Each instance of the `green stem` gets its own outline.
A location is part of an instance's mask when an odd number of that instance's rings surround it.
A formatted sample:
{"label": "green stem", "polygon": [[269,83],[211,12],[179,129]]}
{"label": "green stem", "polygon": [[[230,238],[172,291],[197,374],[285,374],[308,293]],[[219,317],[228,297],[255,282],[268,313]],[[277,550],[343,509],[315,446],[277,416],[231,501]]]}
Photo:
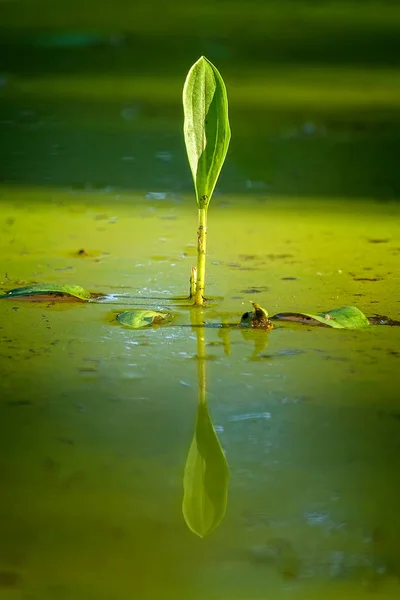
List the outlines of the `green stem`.
{"label": "green stem", "polygon": [[191,267],[191,272],[189,290],[189,299],[193,299],[196,293],[197,281],[197,269],[196,265]]}
{"label": "green stem", "polygon": [[204,315],[203,311],[193,309],[191,312],[190,319],[196,336],[197,346],[197,362],[198,370],[197,374],[198,384],[198,404],[206,406],[207,402],[207,393],[206,389],[207,385],[206,376],[206,342],[205,338]]}
{"label": "green stem", "polygon": [[197,278],[196,291],[194,299],[194,305],[199,306],[204,305],[205,274],[206,260],[206,248],[207,226],[207,213],[208,207],[204,207],[198,209],[198,244],[197,248],[198,252],[197,269]]}

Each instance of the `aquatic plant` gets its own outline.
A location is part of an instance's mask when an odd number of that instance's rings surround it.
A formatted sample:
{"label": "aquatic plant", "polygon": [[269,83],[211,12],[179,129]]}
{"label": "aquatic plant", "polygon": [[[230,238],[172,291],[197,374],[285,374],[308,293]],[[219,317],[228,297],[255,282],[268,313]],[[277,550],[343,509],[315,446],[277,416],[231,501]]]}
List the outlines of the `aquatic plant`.
{"label": "aquatic plant", "polygon": [[189,70],[184,86],[183,93],[184,121],[184,137],[190,168],[192,173],[198,208],[197,257],[197,267],[192,269],[191,280],[191,294],[197,306],[204,304],[207,232],[207,214],[210,201],[227,153],[231,135],[228,114],[228,102],[226,88],[221,75],[214,65],[203,55]]}

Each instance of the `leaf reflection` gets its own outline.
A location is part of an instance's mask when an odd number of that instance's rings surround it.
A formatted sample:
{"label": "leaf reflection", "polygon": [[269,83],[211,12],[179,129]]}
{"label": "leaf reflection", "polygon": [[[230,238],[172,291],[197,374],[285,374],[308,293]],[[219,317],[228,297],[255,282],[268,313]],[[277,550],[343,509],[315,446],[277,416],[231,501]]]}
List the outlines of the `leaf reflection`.
{"label": "leaf reflection", "polygon": [[183,483],[184,492],[182,509],[185,520],[188,526],[194,533],[203,538],[217,527],[222,520],[226,512],[229,475],[229,468],[210,416],[207,404],[206,393],[205,332],[204,327],[199,326],[202,322],[202,312],[197,309],[193,309],[191,318],[197,340],[198,378],[198,406],[195,430],[187,458],[184,472]]}

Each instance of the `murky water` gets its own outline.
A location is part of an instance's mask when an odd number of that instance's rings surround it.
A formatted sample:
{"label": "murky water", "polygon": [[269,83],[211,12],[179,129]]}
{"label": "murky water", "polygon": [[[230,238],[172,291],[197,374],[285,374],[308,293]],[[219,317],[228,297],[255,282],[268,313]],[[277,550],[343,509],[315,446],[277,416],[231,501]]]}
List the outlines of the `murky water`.
{"label": "murky water", "polygon": [[[60,0],[57,12],[43,2],[1,2],[0,123],[0,291],[35,282],[77,284],[106,296],[98,301],[3,299],[0,304],[0,598],[6,600],[244,599],[287,598],[310,600],[343,598],[393,600],[400,596],[399,497],[400,407],[399,328],[382,326],[351,332],[280,321],[270,333],[243,331],[235,326],[254,300],[270,311],[322,311],[354,304],[367,315],[387,315],[399,321],[400,207],[397,157],[400,137],[397,7],[369,4],[361,14],[356,4],[316,6],[300,3],[284,13],[273,3],[254,3],[253,10],[243,11],[240,3],[220,8],[205,2],[201,9],[171,2],[163,20],[142,6],[139,19],[129,2],[117,1],[112,13]],[[207,294],[213,301],[201,312],[187,303],[190,269],[196,260],[196,210],[182,139],[181,87],[188,67],[203,53],[220,67],[228,87],[233,135],[230,153],[209,212]],[[229,466],[230,477],[225,518],[202,540],[190,530],[182,514],[183,476],[195,427],[198,401],[206,391],[211,418]],[[170,325],[135,332],[116,322],[117,312],[134,307],[166,309],[174,315]],[[216,445],[210,459],[221,460]]]}
{"label": "murky water", "polygon": [[[197,398],[197,345],[189,308],[169,298],[187,293],[188,275],[193,261],[196,211],[192,200],[156,202],[131,195],[122,201],[113,196],[7,189],[3,195],[1,243],[3,290],[21,281],[76,283],[110,294],[103,303],[1,301],[1,466],[3,498],[1,530],[2,595],[6,598],[125,598],[128,593],[150,598],[173,597],[259,598],[272,591],[275,597],[336,597],[338,593],[364,599],[373,589],[380,598],[398,597],[399,585],[397,492],[399,488],[398,328],[374,327],[360,331],[339,331],[290,323],[246,337],[240,329],[205,328],[207,389],[210,413],[228,460],[231,475],[226,516],[219,528],[202,541],[188,530],[181,513],[183,469],[194,427]],[[287,200],[265,202],[243,197],[217,200],[210,210],[208,292],[219,299],[201,315],[207,324],[236,323],[253,298],[273,312],[285,309],[326,309],[353,303],[368,313],[396,314],[399,282],[396,274],[400,237],[397,207],[364,202],[355,208],[332,202],[321,210],[315,202],[305,203],[301,211]],[[115,313],[132,305],[171,309],[176,316],[171,326],[143,331],[127,330],[116,324]]]}

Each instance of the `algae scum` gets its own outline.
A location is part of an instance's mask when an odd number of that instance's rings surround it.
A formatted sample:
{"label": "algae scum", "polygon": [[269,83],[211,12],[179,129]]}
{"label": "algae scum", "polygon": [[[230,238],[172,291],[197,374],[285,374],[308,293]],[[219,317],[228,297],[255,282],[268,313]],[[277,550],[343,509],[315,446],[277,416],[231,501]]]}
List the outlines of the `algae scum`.
{"label": "algae scum", "polygon": [[[291,593],[307,598],[321,588],[329,598],[341,593],[363,598],[373,588],[379,598],[397,597],[398,447],[400,440],[398,397],[398,328],[371,326],[367,330],[341,331],[295,323],[277,323],[271,333],[222,326],[237,323],[253,297],[273,311],[356,304],[368,315],[378,311],[395,316],[399,282],[394,278],[400,233],[393,206],[363,203],[363,213],[332,203],[322,211],[314,202],[301,211],[281,199],[260,210],[259,199],[231,198],[229,207],[215,202],[208,284],[217,300],[209,308],[193,310],[182,296],[194,249],[191,244],[194,216],[186,202],[149,202],[133,194],[123,202],[104,196],[7,189],[3,195],[1,252],[3,269],[13,281],[3,280],[3,289],[31,281],[83,283],[91,290],[108,294],[96,304],[73,300],[11,298],[1,301],[1,467],[3,486],[1,553],[3,597],[30,592],[44,598],[124,597],[128,590],[146,593],[149,597],[206,595],[262,597],[268,587],[278,597]],[[181,517],[182,478],[195,423],[199,365],[205,366],[209,413],[230,467],[227,513],[219,528],[199,544]],[[118,325],[117,313],[139,307],[175,313],[170,325],[135,331]],[[356,282],[367,264],[375,281]],[[281,223],[285,221],[290,238],[282,240]],[[204,331],[204,354],[198,344],[198,331]],[[252,210],[259,210],[256,224],[252,217]],[[370,239],[388,239],[377,245]]]}
{"label": "algae scum", "polygon": [[[372,2],[360,16],[355,5],[295,8],[284,15],[273,4],[254,2],[255,11],[238,11],[239,3],[222,12],[206,2],[200,15],[171,2],[165,18],[168,35],[144,6],[139,17],[121,0],[118,15],[60,2],[59,14],[34,9],[28,2],[3,4],[0,82],[0,292],[41,284],[41,294],[0,298],[0,599],[11,600],[240,599],[365,599],[396,600],[400,593],[399,513],[400,379],[399,327],[373,324],[399,320],[400,188],[395,160],[400,138],[397,15],[395,6],[374,13]],[[205,52],[223,71],[230,100],[232,144],[209,210],[206,306],[193,308],[189,297],[189,275],[196,260],[196,209],[182,138],[181,87],[187,68]],[[337,307],[357,306],[373,323],[360,329],[333,329]],[[257,306],[267,308],[274,329],[238,326],[244,314],[256,314]],[[377,47],[374,69],[367,69],[362,58]],[[307,319],[318,314],[326,326],[314,326]],[[271,318],[284,313],[304,322]],[[45,295],[50,290],[73,296]],[[24,24],[20,23],[21,3],[25,10]],[[169,47],[171,63],[163,63]]]}

